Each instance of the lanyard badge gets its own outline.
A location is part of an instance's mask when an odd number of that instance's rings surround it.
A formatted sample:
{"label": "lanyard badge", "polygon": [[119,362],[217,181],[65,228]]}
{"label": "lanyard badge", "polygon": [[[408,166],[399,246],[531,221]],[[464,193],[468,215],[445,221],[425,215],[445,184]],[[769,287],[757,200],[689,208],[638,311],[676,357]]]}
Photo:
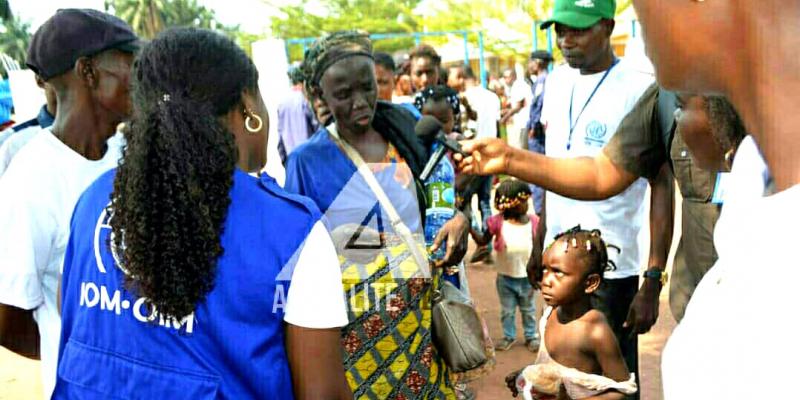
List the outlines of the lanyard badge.
{"label": "lanyard badge", "polygon": [[583,106],[577,117],[573,122],[573,108],[575,87],[577,83],[573,85],[570,99],[569,116],[569,123],[570,129],[567,144],[567,150],[571,150],[572,135],[583,113],[595,95],[610,73],[619,62],[619,58],[615,58],[610,67],[604,74],[593,90]]}

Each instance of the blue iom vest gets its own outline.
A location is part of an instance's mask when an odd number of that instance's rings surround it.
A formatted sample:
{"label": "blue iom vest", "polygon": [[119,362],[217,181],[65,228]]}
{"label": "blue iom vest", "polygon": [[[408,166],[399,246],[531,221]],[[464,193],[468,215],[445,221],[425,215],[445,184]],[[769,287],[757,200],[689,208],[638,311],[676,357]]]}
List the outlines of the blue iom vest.
{"label": "blue iom vest", "polygon": [[62,330],[59,351],[58,377],[53,399],[293,399],[292,383],[285,350],[283,313],[296,254],[320,215],[313,203],[303,197],[286,194],[268,175],[256,179],[237,169],[230,194],[231,199],[221,240],[224,253],[218,260],[214,287],[191,315],[180,320],[161,315],[139,296],[126,290],[123,285],[124,273],[117,264],[108,244],[114,210],[106,210],[113,187],[114,170],[104,174],[83,194],[74,211],[62,279]]}

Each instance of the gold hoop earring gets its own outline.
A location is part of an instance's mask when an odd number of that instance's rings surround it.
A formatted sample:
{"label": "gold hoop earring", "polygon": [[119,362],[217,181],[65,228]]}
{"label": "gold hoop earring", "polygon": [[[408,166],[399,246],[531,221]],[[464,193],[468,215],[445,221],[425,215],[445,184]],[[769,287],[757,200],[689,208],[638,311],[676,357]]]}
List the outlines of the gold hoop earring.
{"label": "gold hoop earring", "polygon": [[[252,133],[256,133],[260,131],[263,127],[263,123],[262,118],[255,114],[248,114],[245,119],[245,127],[248,132]],[[251,120],[255,120],[257,125],[255,127],[251,127]]]}
{"label": "gold hoop earring", "polygon": [[735,148],[730,148],[724,155],[724,159],[725,167],[730,171],[732,168],[733,158],[735,154],[736,150]]}

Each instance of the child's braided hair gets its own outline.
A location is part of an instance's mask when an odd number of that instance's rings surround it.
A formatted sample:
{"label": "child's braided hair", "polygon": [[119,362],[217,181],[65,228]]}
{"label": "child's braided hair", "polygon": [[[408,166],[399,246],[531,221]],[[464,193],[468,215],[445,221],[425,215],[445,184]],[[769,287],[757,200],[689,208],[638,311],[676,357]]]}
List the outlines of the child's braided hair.
{"label": "child's braided hair", "polygon": [[494,202],[495,208],[504,213],[504,218],[512,216],[510,214],[506,215],[507,212],[515,208],[520,204],[528,201],[532,195],[532,191],[527,183],[514,179],[508,179],[501,182],[495,191]]}
{"label": "child's braided hair", "polygon": [[[608,249],[610,248],[620,252],[620,248],[611,244],[607,244],[601,237],[600,231],[596,229],[590,231],[583,229],[578,224],[578,226],[558,234],[545,252],[557,244],[561,238],[565,240],[559,245],[553,250],[561,250],[565,252],[579,250],[583,251],[589,265],[589,271],[586,275],[593,274],[598,274],[602,281],[604,272],[616,270],[617,266],[613,261],[608,259]],[[541,265],[535,265],[532,257],[528,264],[528,268],[532,270],[533,276],[535,282],[541,282],[544,272]]]}
{"label": "child's braided hair", "polygon": [[577,226],[556,235],[553,243],[548,248],[555,246],[554,250],[566,252],[580,250],[586,258],[590,268],[587,275],[594,274],[598,274],[602,279],[604,272],[616,269],[616,264],[608,258],[607,248],[611,248],[621,252],[620,248],[614,245],[608,244],[601,238],[601,232],[596,229],[590,231],[581,229],[580,225]]}

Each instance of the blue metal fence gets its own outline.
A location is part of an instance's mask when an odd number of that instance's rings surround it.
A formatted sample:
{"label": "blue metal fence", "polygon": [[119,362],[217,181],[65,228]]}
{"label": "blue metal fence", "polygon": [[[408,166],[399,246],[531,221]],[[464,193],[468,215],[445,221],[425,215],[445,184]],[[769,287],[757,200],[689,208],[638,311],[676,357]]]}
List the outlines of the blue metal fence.
{"label": "blue metal fence", "polygon": [[[479,66],[482,86],[486,87],[486,68],[484,54],[484,43],[483,32],[475,31],[460,30],[458,31],[426,32],[402,33],[380,33],[370,34],[370,39],[375,40],[392,39],[413,37],[416,45],[420,44],[423,37],[458,35],[463,38],[464,52],[464,61],[465,65],[469,65],[470,56],[469,53],[469,37],[471,33],[477,34],[478,47],[479,51]],[[285,40],[287,56],[289,52],[289,46],[296,45],[301,45],[304,54],[309,46],[318,38],[314,37],[307,37],[305,38],[293,38]]]}

